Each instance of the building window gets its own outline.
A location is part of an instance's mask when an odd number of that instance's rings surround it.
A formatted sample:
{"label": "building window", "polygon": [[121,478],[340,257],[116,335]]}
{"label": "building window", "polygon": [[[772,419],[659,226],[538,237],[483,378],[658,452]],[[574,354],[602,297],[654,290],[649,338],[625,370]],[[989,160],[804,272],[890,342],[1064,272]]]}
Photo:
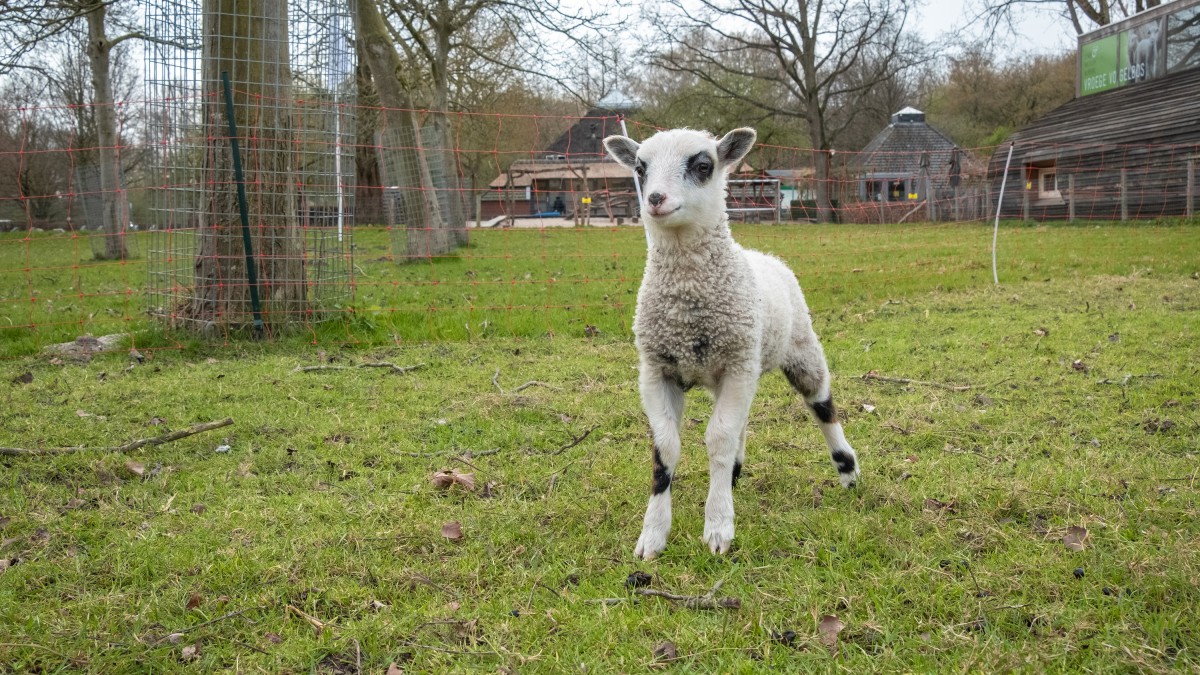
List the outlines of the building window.
{"label": "building window", "polygon": [[1040,180],[1039,197],[1045,198],[1061,196],[1058,188],[1057,179],[1057,173],[1052,169],[1047,170],[1043,170],[1039,172]]}
{"label": "building window", "polygon": [[867,198],[873,201],[886,201],[891,202],[906,201],[908,197],[908,189],[904,179],[885,179],[867,180],[865,184]]}
{"label": "building window", "polygon": [[1031,192],[1038,199],[1062,199],[1058,174],[1054,161],[1036,163],[1026,166],[1026,189]]}

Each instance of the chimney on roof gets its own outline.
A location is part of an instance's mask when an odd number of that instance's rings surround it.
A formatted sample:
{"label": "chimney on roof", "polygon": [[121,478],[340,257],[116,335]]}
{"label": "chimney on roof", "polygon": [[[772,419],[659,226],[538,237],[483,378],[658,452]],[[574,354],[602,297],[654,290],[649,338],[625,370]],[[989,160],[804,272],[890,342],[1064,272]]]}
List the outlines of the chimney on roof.
{"label": "chimney on roof", "polygon": [[895,113],[891,116],[891,120],[892,124],[914,123],[925,123],[925,113],[910,106]]}

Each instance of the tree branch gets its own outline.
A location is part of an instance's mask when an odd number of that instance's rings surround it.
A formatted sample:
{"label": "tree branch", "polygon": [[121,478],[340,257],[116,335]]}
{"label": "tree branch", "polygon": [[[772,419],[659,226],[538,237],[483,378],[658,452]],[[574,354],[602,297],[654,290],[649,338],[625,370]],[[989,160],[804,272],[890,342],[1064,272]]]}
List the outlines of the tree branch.
{"label": "tree branch", "polygon": [[63,454],[91,450],[99,452],[108,452],[119,453],[128,452],[146,446],[155,446],[174,441],[211,430],[234,424],[232,417],[222,420],[195,425],[189,429],[172,432],[151,438],[132,441],[121,446],[89,448],[82,446],[54,448],[29,449],[0,447],[0,456],[23,456]]}

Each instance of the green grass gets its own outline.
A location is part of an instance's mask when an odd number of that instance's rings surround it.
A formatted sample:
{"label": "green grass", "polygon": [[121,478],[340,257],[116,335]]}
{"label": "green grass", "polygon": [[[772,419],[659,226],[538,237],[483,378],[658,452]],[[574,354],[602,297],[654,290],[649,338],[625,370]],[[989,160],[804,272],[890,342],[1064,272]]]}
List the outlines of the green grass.
{"label": "green grass", "polygon": [[[627,338],[645,257],[645,238],[640,228],[472,231],[472,246],[433,261],[397,264],[390,260],[386,230],[364,228],[355,234],[356,296],[352,305],[331,308],[345,319],[299,329],[283,342],[373,345],[499,337],[586,336],[590,325],[609,337]],[[812,305],[816,309],[902,298],[913,293],[983,287],[991,282],[991,228],[980,224],[921,225],[737,226],[734,233],[743,244],[781,255],[796,269]],[[34,354],[44,345],[72,340],[78,335],[132,332],[138,347],[185,347],[192,341],[186,335],[166,332],[145,314],[146,256],[118,262],[92,261],[88,243],[80,234],[0,233],[0,358]],[[1149,268],[1160,274],[1193,273],[1197,267],[1196,227],[1176,222],[1127,225],[1028,226],[1004,223],[1000,240],[999,268],[1002,282],[1042,281],[1100,274],[1125,275]],[[151,233],[136,233],[131,249],[144,252],[151,248]]]}
{"label": "green grass", "polygon": [[[629,323],[645,244],[637,230],[482,233],[470,249],[451,259],[409,266],[387,264],[382,232],[360,236],[360,295],[352,318],[267,344],[208,345],[153,330],[139,315],[134,270],[70,263],[69,248],[36,239],[6,246],[85,279],[83,292],[47,271],[31,273],[41,298],[53,301],[61,325],[7,329],[4,345],[0,446],[111,445],[230,415],[235,426],[125,455],[83,452],[58,457],[0,458],[0,615],[0,670],[346,672],[382,672],[392,661],[410,671],[622,672],[647,670],[663,640],[678,646],[674,669],[697,672],[820,671],[1194,671],[1200,668],[1200,523],[1198,519],[1200,240],[1195,224],[1107,225],[1007,227],[1001,236],[1001,288],[990,287],[990,231],[981,226],[738,228],[742,242],[781,253],[799,270],[830,360],[848,436],[863,460],[864,481],[853,491],[840,490],[819,433],[779,375],[765,378],[752,413],[747,472],[736,492],[737,536],[730,556],[713,558],[700,540],[707,475],[702,433],[712,404],[700,392],[690,395],[683,461],[674,485],[675,523],[664,557],[647,564],[631,558],[650,481],[649,440],[638,398]],[[59,364],[30,352],[73,331],[112,332],[115,326],[149,349],[147,362],[132,367],[124,354]],[[654,574],[654,588],[699,595],[723,580],[720,594],[741,598],[741,609],[708,613],[626,593],[623,581],[635,569]],[[406,376],[373,369],[299,373],[323,353],[340,365],[376,359],[426,366]],[[479,490],[439,492],[428,483],[431,472],[450,467],[475,473]],[[888,376],[976,386],[968,391],[864,381],[869,370]],[[824,614],[836,614],[846,625],[833,648],[822,643],[816,625]],[[2,284],[4,315],[20,326],[21,296]],[[1069,551],[1061,539],[1070,526],[1087,527],[1086,551]],[[336,627],[319,635],[288,604]],[[462,542],[440,536],[446,521],[462,522]],[[31,384],[7,384],[29,370]],[[531,379],[549,384],[511,391]],[[191,628],[176,644],[165,636]]]}

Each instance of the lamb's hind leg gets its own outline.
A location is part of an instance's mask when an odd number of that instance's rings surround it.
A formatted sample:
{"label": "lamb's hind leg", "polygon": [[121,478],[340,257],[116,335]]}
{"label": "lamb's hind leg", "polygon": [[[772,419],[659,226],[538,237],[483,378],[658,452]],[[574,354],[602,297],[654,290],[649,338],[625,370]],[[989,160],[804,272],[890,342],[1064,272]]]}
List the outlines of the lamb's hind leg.
{"label": "lamb's hind leg", "polygon": [[635,549],[635,555],[648,561],[664,550],[671,525],[671,484],[680,455],[681,447],[680,433],[684,400],[683,390],[678,383],[664,378],[660,370],[649,366],[643,366],[640,379],[640,387],[645,411],[649,419],[653,436],[652,475],[651,494],[644,519],[642,531]]}
{"label": "lamb's hind leg", "polygon": [[830,377],[823,351],[814,334],[810,339],[794,348],[790,359],[782,369],[789,382],[803,397],[822,431],[830,451],[831,458],[839,474],[843,487],[848,488],[856,484],[860,475],[859,466],[855,452],[845,437],[837,416],[830,389]]}

